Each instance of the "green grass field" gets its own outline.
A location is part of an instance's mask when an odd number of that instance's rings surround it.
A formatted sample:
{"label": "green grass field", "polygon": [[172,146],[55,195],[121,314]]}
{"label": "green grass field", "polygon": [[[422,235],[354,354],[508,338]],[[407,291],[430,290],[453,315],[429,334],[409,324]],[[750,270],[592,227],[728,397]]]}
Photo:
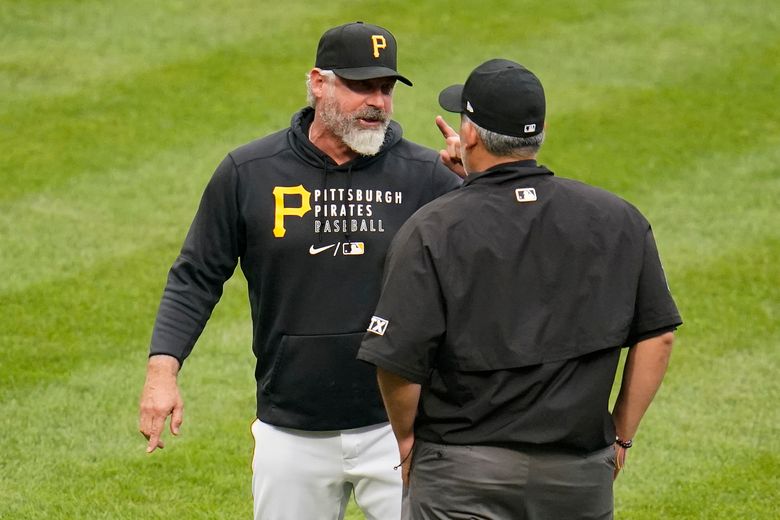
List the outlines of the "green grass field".
{"label": "green grass field", "polygon": [[[396,90],[396,116],[409,138],[439,148],[436,96],[442,87],[461,80],[480,62],[495,55],[521,61],[542,78],[548,95],[548,139],[540,160],[559,174],[610,189],[636,204],[653,224],[668,277],[684,319],[668,376],[636,439],[627,468],[616,483],[616,515],[622,519],[777,519],[780,514],[780,137],[777,90],[780,83],[780,8],[775,1],[694,0],[551,2],[485,0],[479,3],[334,1],[326,3],[205,0],[158,2],[0,0],[0,439],[0,519],[234,519],[251,517],[250,464],[254,388],[249,316],[243,277],[235,276],[179,380],[187,406],[182,435],[149,457],[137,428],[137,407],[153,320],[165,280],[211,172],[228,150],[288,124],[291,113],[304,104],[304,73],[312,66],[318,36],[329,26],[360,19],[387,26],[399,38],[400,70],[416,83]],[[363,519],[353,504],[348,519]]]}

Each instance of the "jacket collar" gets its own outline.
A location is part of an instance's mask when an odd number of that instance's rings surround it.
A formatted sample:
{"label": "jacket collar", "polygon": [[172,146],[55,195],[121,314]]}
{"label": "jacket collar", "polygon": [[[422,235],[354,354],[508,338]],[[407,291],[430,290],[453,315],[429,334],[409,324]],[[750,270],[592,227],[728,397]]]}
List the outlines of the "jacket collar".
{"label": "jacket collar", "polygon": [[554,173],[543,165],[538,165],[535,160],[523,160],[514,162],[498,164],[482,172],[473,173],[468,175],[461,186],[465,187],[472,184],[496,184],[517,178],[541,175],[554,175]]}

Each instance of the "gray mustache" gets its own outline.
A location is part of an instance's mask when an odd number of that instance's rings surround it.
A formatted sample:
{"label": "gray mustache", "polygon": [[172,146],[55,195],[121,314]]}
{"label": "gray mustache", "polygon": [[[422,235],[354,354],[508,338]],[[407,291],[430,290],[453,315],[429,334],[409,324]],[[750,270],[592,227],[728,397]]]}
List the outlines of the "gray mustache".
{"label": "gray mustache", "polygon": [[386,112],[380,109],[374,108],[366,108],[354,114],[353,117],[355,119],[362,119],[375,120],[383,122],[387,122],[389,118]]}

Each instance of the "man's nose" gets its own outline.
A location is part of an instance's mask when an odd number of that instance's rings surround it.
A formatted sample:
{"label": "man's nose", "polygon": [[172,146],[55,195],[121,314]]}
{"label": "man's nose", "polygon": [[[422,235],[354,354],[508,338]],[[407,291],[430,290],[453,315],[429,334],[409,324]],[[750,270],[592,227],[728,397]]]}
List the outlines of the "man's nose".
{"label": "man's nose", "polygon": [[366,104],[370,106],[380,108],[384,110],[388,101],[388,96],[382,92],[381,88],[376,88],[371,91],[368,95],[366,99]]}

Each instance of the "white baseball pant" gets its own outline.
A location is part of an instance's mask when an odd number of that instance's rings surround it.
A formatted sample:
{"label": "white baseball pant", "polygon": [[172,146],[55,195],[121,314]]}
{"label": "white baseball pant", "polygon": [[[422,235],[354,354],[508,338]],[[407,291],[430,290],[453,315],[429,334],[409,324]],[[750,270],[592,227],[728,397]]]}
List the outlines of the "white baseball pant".
{"label": "white baseball pant", "polygon": [[401,514],[402,486],[400,470],[395,470],[399,456],[396,442],[389,423],[348,430],[315,432],[276,427],[257,420],[251,425],[255,446],[252,465],[253,473],[254,520],[342,520],[351,494],[354,492],[355,500],[368,520],[398,520]]}

